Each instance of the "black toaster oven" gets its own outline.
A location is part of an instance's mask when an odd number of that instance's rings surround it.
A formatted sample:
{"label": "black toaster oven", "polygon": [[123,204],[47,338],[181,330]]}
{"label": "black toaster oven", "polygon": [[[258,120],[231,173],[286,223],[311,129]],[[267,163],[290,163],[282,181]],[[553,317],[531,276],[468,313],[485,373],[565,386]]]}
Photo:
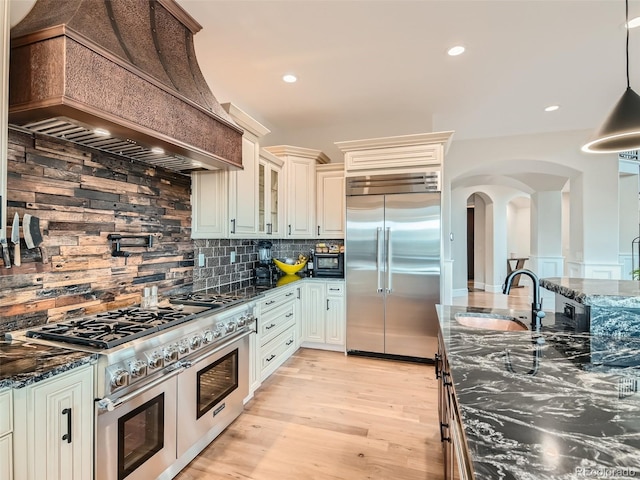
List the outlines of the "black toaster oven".
{"label": "black toaster oven", "polygon": [[344,253],[314,253],[314,276],[319,277],[344,278]]}

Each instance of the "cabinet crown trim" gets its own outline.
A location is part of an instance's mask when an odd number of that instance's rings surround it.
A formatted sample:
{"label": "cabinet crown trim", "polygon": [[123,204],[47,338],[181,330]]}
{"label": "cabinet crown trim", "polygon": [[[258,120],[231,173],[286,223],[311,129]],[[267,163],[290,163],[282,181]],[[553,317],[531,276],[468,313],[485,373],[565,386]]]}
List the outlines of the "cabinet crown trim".
{"label": "cabinet crown trim", "polygon": [[451,143],[454,131],[445,131],[441,132],[436,132],[415,134],[387,137],[337,142],[334,144],[344,153],[360,150],[403,146],[416,145],[442,144],[444,148],[444,153],[446,153]]}
{"label": "cabinet crown trim", "polygon": [[304,158],[314,159],[317,163],[322,164],[330,163],[329,157],[320,150],[286,145],[274,146],[264,147],[265,150],[279,157],[291,155]]}

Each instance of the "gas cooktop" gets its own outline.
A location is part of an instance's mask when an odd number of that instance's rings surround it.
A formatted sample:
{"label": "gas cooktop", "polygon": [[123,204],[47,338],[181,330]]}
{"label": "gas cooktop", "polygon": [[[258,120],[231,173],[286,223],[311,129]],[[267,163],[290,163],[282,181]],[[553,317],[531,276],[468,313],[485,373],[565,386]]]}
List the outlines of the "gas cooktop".
{"label": "gas cooktop", "polygon": [[26,337],[61,341],[81,345],[89,346],[101,349],[108,349],[129,341],[188,321],[194,318],[196,314],[192,311],[185,311],[173,308],[160,308],[152,310],[132,307],[110,311],[79,319],[49,324],[26,331]]}
{"label": "gas cooktop", "polygon": [[169,298],[170,303],[174,304],[178,304],[198,306],[202,306],[212,308],[225,308],[242,302],[246,300],[244,297],[228,294],[221,294],[201,292],[194,292],[173,296]]}

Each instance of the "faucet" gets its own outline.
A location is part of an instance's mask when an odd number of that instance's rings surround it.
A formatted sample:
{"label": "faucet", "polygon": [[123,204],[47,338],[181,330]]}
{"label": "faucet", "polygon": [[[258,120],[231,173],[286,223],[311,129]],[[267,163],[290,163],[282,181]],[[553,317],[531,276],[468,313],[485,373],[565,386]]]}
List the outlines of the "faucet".
{"label": "faucet", "polygon": [[541,319],[545,317],[545,313],[542,309],[542,301],[540,295],[540,284],[539,279],[535,273],[527,269],[517,269],[510,273],[506,278],[503,287],[503,294],[509,294],[513,280],[517,275],[522,274],[530,277],[533,282],[533,299],[531,309],[531,326],[537,331],[541,328]]}

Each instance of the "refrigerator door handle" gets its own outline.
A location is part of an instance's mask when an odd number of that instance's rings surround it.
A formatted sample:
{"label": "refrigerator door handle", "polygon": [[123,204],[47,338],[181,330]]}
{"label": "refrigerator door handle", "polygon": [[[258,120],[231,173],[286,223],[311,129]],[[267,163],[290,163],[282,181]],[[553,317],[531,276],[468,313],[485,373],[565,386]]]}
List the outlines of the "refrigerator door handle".
{"label": "refrigerator door handle", "polygon": [[392,256],[391,247],[391,228],[387,226],[385,238],[386,242],[386,263],[387,281],[386,286],[387,284],[386,292],[391,295],[392,291],[392,275],[391,254]]}
{"label": "refrigerator door handle", "polygon": [[377,287],[377,292],[382,294],[383,290],[381,283],[381,266],[382,262],[380,257],[383,251],[380,245],[381,236],[382,228],[378,227],[376,230],[376,265]]}

